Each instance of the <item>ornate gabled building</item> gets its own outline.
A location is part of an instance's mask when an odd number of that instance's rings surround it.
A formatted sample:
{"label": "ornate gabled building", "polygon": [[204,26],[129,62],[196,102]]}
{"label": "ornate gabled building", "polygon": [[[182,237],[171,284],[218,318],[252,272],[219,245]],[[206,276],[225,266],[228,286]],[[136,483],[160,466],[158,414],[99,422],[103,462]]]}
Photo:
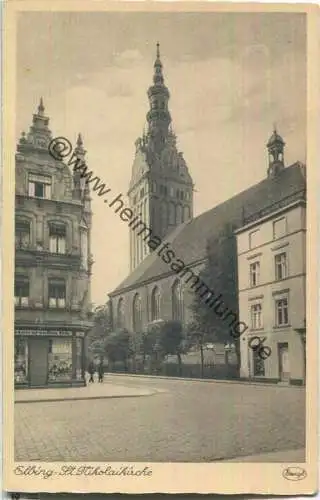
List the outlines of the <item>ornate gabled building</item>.
{"label": "ornate gabled building", "polygon": [[[136,140],[136,149],[128,195],[131,211],[137,216],[162,240],[175,228],[193,217],[193,182],[182,154],[177,148],[175,135],[172,128],[170,114],[168,105],[170,94],[164,82],[163,69],[160,57],[159,44],[157,44],[157,52],[154,67],[153,84],[148,90],[148,95],[150,108],[146,116],[147,126],[142,136]],[[151,251],[146,241],[137,233],[130,230],[130,266],[131,272],[140,264]]]}
{"label": "ornate gabled building", "polygon": [[[71,385],[81,385],[85,384],[84,371],[84,336],[91,326],[90,317],[90,285],[92,260],[90,252],[91,212],[89,186],[82,181],[77,173],[72,173],[68,165],[50,155],[49,146],[52,136],[48,127],[49,119],[45,116],[42,98],[28,134],[22,133],[16,153],[15,216],[15,359],[14,373],[16,387],[37,387]],[[80,134],[74,152],[78,157],[84,160],[85,152]]]}

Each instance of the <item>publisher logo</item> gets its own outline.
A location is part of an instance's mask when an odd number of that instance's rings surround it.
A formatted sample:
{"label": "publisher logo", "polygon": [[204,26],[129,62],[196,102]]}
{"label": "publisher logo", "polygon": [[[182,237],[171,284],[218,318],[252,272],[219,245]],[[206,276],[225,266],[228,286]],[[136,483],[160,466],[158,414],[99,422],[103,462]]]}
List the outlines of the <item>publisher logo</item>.
{"label": "publisher logo", "polygon": [[306,470],[302,468],[294,466],[290,467],[288,467],[284,470],[282,474],[285,479],[292,481],[298,481],[302,480],[306,478],[307,474]]}

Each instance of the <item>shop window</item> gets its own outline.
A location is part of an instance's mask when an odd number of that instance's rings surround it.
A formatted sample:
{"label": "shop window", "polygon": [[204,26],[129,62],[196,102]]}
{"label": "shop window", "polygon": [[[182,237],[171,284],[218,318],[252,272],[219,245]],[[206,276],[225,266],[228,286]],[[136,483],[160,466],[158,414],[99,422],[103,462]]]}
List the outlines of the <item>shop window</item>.
{"label": "shop window", "polygon": [[256,376],[265,376],[265,366],[263,358],[262,360],[261,358],[258,351],[257,350],[253,350],[252,352],[253,360],[253,375]]}
{"label": "shop window", "polygon": [[277,280],[281,280],[287,277],[287,259],[286,254],[285,252],[279,254],[275,256],[275,279]]}
{"label": "shop window", "polygon": [[253,287],[258,285],[260,280],[260,262],[257,261],[250,264],[250,286],[252,286]]}
{"label": "shop window", "polygon": [[283,299],[276,300],[275,303],[276,322],[276,326],[281,326],[288,325],[289,321],[288,314],[288,299],[286,298],[281,298]]}
{"label": "shop window", "polygon": [[20,307],[28,307],[29,303],[29,278],[27,277],[16,277],[15,280],[15,287],[14,285],[15,291],[15,306]]}
{"label": "shop window", "polygon": [[259,303],[251,306],[251,328],[254,329],[258,329],[263,327],[262,316],[262,305]]}
{"label": "shop window", "polygon": [[65,308],[66,304],[66,288],[65,281],[62,279],[50,279],[49,282],[48,292],[49,298],[49,307],[52,308]]}
{"label": "shop window", "polygon": [[16,221],[15,228],[15,244],[16,248],[28,248],[30,244],[30,222],[28,221]]}
{"label": "shop window", "polygon": [[28,378],[28,342],[26,338],[15,338],[14,366],[14,378],[15,382],[20,383],[27,382]]}
{"label": "shop window", "polygon": [[48,380],[52,382],[56,381],[60,381],[69,380],[72,378],[72,339],[50,339],[49,342],[48,367]]}
{"label": "shop window", "polygon": [[64,254],[66,251],[66,226],[63,224],[50,223],[49,228],[49,239],[50,243],[49,247],[51,253],[55,253]]}
{"label": "shop window", "polygon": [[51,177],[41,175],[29,174],[28,183],[28,193],[30,197],[34,197],[47,199],[51,199],[51,186],[52,182]]}
{"label": "shop window", "polygon": [[78,380],[82,380],[83,378],[83,340],[81,337],[77,337],[76,340],[76,379]]}

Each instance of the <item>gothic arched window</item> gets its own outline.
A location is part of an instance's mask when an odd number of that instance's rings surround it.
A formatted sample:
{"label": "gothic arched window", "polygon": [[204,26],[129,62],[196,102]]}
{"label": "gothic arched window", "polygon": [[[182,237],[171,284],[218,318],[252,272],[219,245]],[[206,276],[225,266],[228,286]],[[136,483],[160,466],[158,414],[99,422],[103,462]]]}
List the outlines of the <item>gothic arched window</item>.
{"label": "gothic arched window", "polygon": [[176,224],[181,224],[182,220],[182,209],[181,205],[177,205],[176,208]]}
{"label": "gothic arched window", "polygon": [[151,296],[151,320],[154,321],[160,319],[160,301],[161,299],[160,292],[157,286],[153,288]]}
{"label": "gothic arched window", "polygon": [[185,206],[184,209],[184,221],[188,221],[190,218],[190,208],[189,206]]}
{"label": "gothic arched window", "polygon": [[181,282],[178,280],[176,280],[173,285],[172,288],[172,316],[173,320],[177,320],[182,321],[184,320],[184,309],[183,292]]}
{"label": "gothic arched window", "polygon": [[169,213],[168,216],[170,226],[175,224],[175,207],[174,203],[170,202],[168,208]]}
{"label": "gothic arched window", "polygon": [[124,302],[123,298],[120,298],[118,302],[117,309],[117,327],[119,328],[123,328],[124,326]]}
{"label": "gothic arched window", "polygon": [[167,230],[167,205],[166,203],[162,203],[161,206],[160,216],[161,222],[161,233],[165,233]]}
{"label": "gothic arched window", "polygon": [[142,306],[140,294],[136,293],[133,299],[133,328],[134,332],[141,332],[142,328]]}

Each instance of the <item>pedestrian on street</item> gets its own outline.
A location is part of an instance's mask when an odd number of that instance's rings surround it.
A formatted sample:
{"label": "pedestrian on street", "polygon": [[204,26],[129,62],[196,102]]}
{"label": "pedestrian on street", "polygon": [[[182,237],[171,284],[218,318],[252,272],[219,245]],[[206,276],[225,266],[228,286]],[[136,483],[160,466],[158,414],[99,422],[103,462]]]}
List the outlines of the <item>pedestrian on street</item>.
{"label": "pedestrian on street", "polygon": [[104,373],[104,367],[103,360],[100,360],[100,362],[98,366],[98,372],[99,382],[103,383]]}
{"label": "pedestrian on street", "polygon": [[95,371],[95,365],[93,361],[91,361],[88,367],[88,371],[90,376],[89,381],[89,383],[94,383],[94,378],[93,378]]}

